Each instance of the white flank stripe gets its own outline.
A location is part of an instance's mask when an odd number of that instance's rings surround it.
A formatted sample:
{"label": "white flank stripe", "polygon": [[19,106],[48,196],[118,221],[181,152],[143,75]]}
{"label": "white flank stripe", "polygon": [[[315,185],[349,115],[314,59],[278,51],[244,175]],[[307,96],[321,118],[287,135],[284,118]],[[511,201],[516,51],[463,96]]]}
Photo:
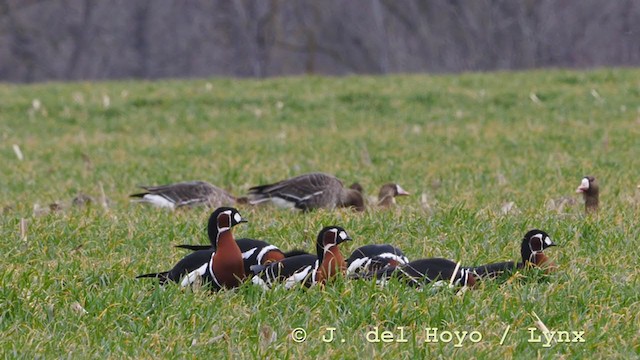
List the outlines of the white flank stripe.
{"label": "white flank stripe", "polygon": [[377,256],[382,258],[394,260],[402,264],[408,263],[408,259],[406,257],[395,255],[397,254],[389,253],[384,253],[377,255]]}
{"label": "white flank stripe", "polygon": [[286,279],[285,284],[285,289],[289,289],[302,282],[303,282],[305,278],[306,278],[313,267],[311,266],[306,266],[301,270],[293,274],[293,275]]}
{"label": "white flank stripe", "polygon": [[199,268],[189,273],[181,282],[181,286],[184,287],[189,286],[195,282],[198,278],[203,276],[207,270],[208,264],[209,263],[205,263]]}
{"label": "white flank stripe", "polygon": [[323,191],[318,191],[314,193],[306,196],[302,197],[300,200],[304,201],[309,199],[315,196],[319,195],[323,193]]}
{"label": "white flank stripe", "polygon": [[454,280],[458,271],[460,267],[460,262],[458,262],[455,267],[453,273],[451,277],[449,286],[453,286]]}
{"label": "white flank stripe", "polygon": [[[258,248],[253,248],[247,251],[242,253],[242,255],[243,259],[247,259],[253,255],[257,249]],[[260,263],[258,260],[258,264]]]}

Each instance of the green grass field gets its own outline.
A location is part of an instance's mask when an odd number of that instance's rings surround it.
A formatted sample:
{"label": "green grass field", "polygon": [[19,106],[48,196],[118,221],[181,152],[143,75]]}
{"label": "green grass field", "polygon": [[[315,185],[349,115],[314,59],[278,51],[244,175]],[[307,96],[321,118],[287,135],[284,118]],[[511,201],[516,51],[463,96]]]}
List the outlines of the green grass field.
{"label": "green grass field", "polygon": [[[470,358],[640,358],[639,238],[640,176],[640,69],[582,71],[545,71],[456,75],[322,78],[312,77],[254,80],[125,81],[121,82],[24,85],[0,85],[0,204],[2,213],[0,232],[0,354],[5,358],[284,358]],[[343,255],[362,244],[388,242],[401,247],[410,258],[445,257],[470,265],[519,258],[519,242],[526,231],[535,227],[547,231],[559,246],[546,251],[560,269],[547,277],[536,269],[518,272],[458,296],[453,291],[419,292],[394,282],[382,289],[370,283],[339,281],[324,288],[263,291],[248,284],[234,290],[211,294],[203,289],[156,288],[154,281],[133,279],[138,274],[171,268],[186,252],[172,246],[181,243],[207,243],[205,227],[210,210],[203,208],[170,212],[129,203],[128,195],[139,185],[202,179],[242,196],[250,186],[312,171],[333,173],[348,183],[358,180],[372,196],[384,182],[395,181],[412,193],[391,210],[370,209],[361,215],[347,210],[301,214],[270,208],[238,208],[249,223],[235,227],[235,236],[265,239],[285,249],[298,247],[312,252],[316,234],[325,225],[342,225],[355,240],[342,247]],[[528,328],[534,327],[534,311],[551,330],[585,332],[582,343],[532,343]],[[596,175],[601,187],[599,215],[586,216],[576,189],[583,175]],[[429,342],[427,328],[472,333],[475,341]],[[374,329],[391,332],[405,342],[372,342]],[[86,208],[69,205],[79,192],[97,200]],[[579,201],[559,211],[549,204],[565,196]],[[306,329],[306,342],[294,342],[290,333],[297,327]],[[327,328],[336,328],[334,342],[325,343]],[[515,211],[503,214],[503,204],[515,202]],[[47,211],[54,201],[62,205],[62,211]],[[13,147],[17,144],[24,158],[20,161]]]}

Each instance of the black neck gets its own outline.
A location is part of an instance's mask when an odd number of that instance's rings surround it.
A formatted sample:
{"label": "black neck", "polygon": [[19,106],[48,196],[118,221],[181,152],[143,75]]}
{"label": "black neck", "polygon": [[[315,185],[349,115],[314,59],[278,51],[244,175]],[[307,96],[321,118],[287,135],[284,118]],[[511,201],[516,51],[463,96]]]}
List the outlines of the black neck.
{"label": "black neck", "polygon": [[530,247],[529,242],[527,238],[523,239],[523,240],[521,244],[521,251],[522,263],[525,264],[530,261],[533,261],[533,253]]}

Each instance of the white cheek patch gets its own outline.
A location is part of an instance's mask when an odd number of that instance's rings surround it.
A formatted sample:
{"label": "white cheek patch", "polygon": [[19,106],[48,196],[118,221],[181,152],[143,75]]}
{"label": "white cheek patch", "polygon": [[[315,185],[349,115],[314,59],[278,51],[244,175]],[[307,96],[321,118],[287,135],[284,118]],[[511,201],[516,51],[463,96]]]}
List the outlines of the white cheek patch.
{"label": "white cheek patch", "polygon": [[547,246],[550,246],[552,243],[551,239],[547,236],[544,241]]}
{"label": "white cheek patch", "polygon": [[348,237],[346,232],[344,231],[340,231],[339,236],[342,240],[348,239],[346,238]]}
{"label": "white cheek patch", "polygon": [[239,213],[235,213],[234,218],[234,220],[238,223],[242,221],[242,218],[240,214]]}

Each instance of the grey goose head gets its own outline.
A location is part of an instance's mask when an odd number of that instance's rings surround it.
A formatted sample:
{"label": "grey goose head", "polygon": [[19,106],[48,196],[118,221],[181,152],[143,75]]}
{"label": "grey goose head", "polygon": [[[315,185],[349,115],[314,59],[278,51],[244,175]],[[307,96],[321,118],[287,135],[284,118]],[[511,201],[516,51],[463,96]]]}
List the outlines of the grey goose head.
{"label": "grey goose head", "polygon": [[395,198],[398,196],[406,196],[411,195],[399,185],[395,183],[387,183],[382,186],[379,192],[378,197],[378,206],[385,207],[393,206],[396,202]]}

